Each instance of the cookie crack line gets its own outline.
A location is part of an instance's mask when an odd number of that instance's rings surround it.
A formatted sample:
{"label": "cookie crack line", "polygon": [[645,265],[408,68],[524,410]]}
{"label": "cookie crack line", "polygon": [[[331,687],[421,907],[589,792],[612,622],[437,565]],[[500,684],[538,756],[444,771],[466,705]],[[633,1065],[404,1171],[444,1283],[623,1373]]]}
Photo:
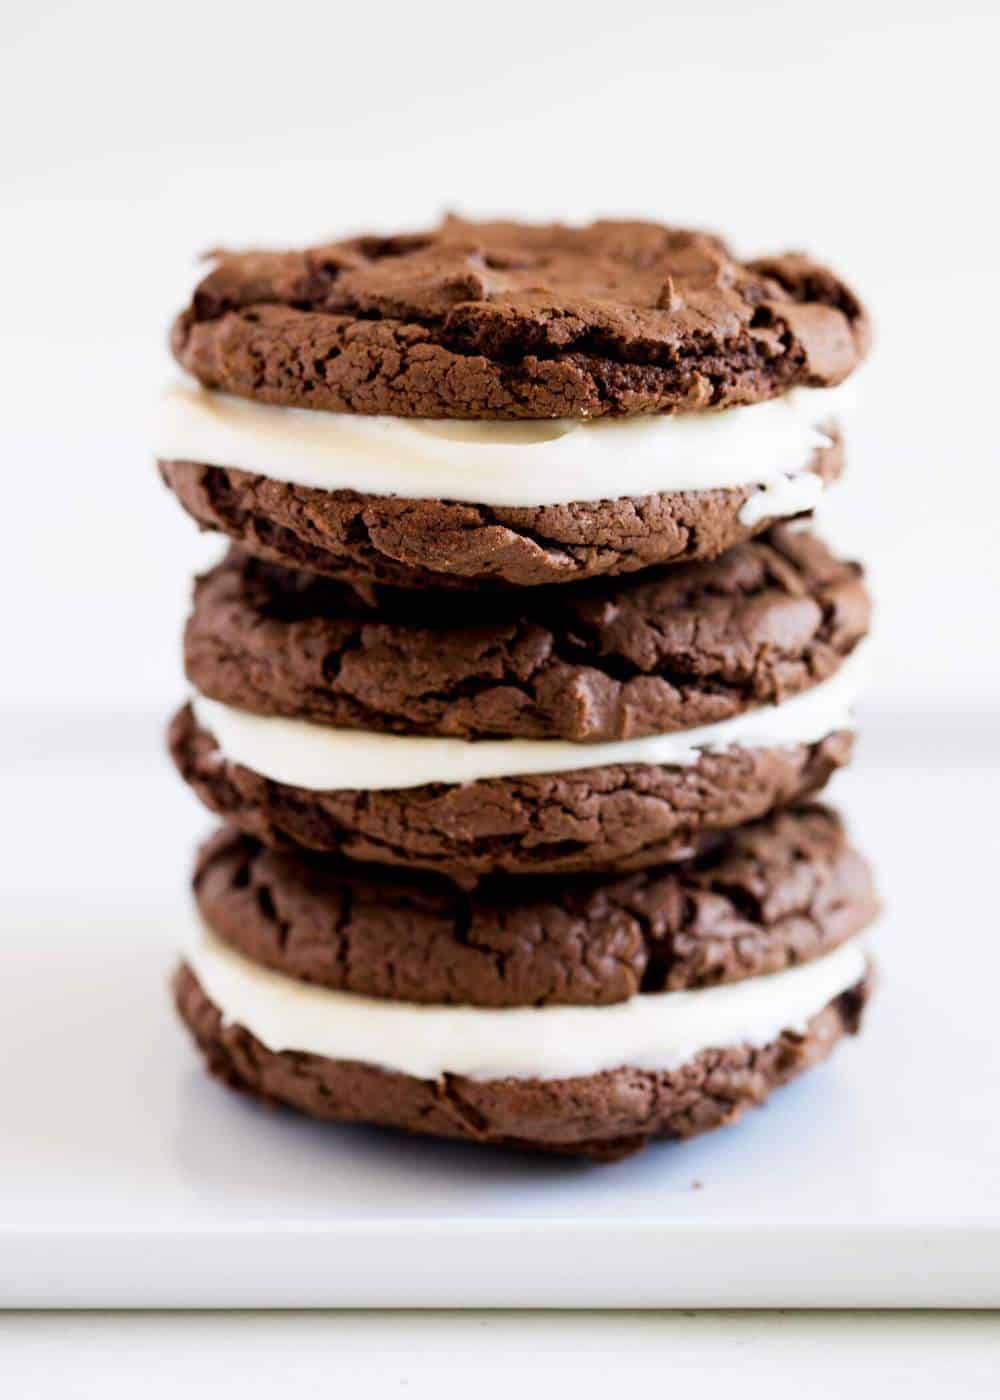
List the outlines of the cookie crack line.
{"label": "cookie crack line", "polygon": [[[382,369],[382,353],[373,358],[355,342],[322,359],[328,372],[322,382],[296,378],[285,362],[287,335],[264,336],[259,322],[250,322],[250,332],[242,325],[242,313],[227,312],[218,323],[221,338],[235,342],[219,346],[196,334],[199,326],[176,330],[172,344],[179,363],[209,388],[277,405],[317,407],[333,411],[435,418],[561,418],[610,416],[726,408],[758,402],[798,385],[820,387],[839,384],[854,365],[830,375],[809,372],[806,352],[790,338],[780,356],[755,344],[750,334],[705,343],[701,350],[666,348],[638,359],[589,356],[581,349],[536,351],[517,361],[499,361],[470,347],[427,339],[425,348],[438,354],[416,358],[397,342],[385,356],[393,369]],[[321,313],[309,314],[319,324],[301,327],[300,334],[340,335],[358,324]],[[273,367],[246,374],[247,348],[238,342],[255,334],[262,341],[254,356],[262,365],[274,359]],[[448,382],[459,378],[463,359],[478,392],[456,393]],[[378,323],[390,337],[411,328],[388,319]]]}
{"label": "cookie crack line", "polygon": [[[426,342],[417,339],[411,350],[424,343],[434,344],[457,358],[489,360],[520,391],[534,368],[548,363],[587,366],[597,380],[602,371],[627,367],[692,374],[699,358],[710,354],[728,358],[726,365],[715,367],[710,362],[703,372],[716,391],[702,407],[713,406],[733,369],[748,371],[790,359],[789,374],[804,366],[790,326],[782,324],[780,309],[775,316],[782,349],[775,354],[772,343],[765,347],[754,335],[753,326],[724,337],[705,331],[692,331],[686,344],[659,344],[642,342],[623,343],[599,332],[582,330],[559,344],[536,343],[524,354],[514,343],[501,347],[480,348],[455,324],[451,315],[412,322],[375,312],[333,313],[322,307],[308,308],[275,301],[257,303],[247,308],[225,308],[210,318],[178,319],[177,349],[183,356],[185,338],[196,326],[231,317],[241,317],[255,325],[254,313],[266,307],[284,308],[296,314],[328,320],[331,326],[378,324],[402,333],[416,327],[428,333]],[[311,370],[317,379],[345,353],[342,346],[328,350],[311,362]],[[399,363],[388,379],[403,379],[411,366],[400,346]],[[379,378],[380,365],[375,360],[358,383],[360,387]],[[461,313],[472,312],[477,304],[469,302],[456,308]]]}

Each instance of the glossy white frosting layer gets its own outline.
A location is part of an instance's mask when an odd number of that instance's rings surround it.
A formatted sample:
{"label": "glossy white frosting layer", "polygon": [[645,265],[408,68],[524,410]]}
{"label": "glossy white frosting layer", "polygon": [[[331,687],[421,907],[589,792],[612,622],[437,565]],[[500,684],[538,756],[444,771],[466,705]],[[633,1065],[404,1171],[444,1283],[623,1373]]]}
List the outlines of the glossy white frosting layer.
{"label": "glossy white frosting layer", "polygon": [[847,658],[831,678],[778,705],[761,706],[723,721],[673,733],[612,742],[583,744],[559,740],[509,739],[472,741],[447,738],[385,734],[331,727],[299,719],[256,715],[198,695],[191,700],[199,726],[211,733],[224,757],[274,781],[309,790],[359,789],[376,790],[409,788],[431,783],[457,784],[490,778],[555,773],[616,764],[693,765],[704,750],[781,747],[815,742],[840,729],[852,727],[852,708],[864,685],[867,668],[864,643]]}
{"label": "glossy white frosting layer", "polygon": [[827,429],[848,410],[854,387],[849,382],[834,389],[798,388],[770,401],[724,411],[592,420],[460,421],[343,414],[272,406],[206,390],[186,380],[169,385],[161,400],[154,442],[157,457],[240,469],[311,488],[514,507],[532,507],[731,487],[761,488],[743,507],[745,523],[811,508],[824,487],[821,479],[807,470],[817,448],[830,444]]}
{"label": "glossy white frosting layer", "polygon": [[782,972],[708,989],[643,994],[610,1006],[553,1006],[500,1009],[418,1004],[373,998],[304,984],[255,964],[203,929],[186,956],[205,993],[220,1010],[225,1021],[248,1029],[268,1050],[305,1052],[331,1059],[357,1061],[426,1080],[448,1073],[481,1080],[505,1078],[572,1078],[627,1066],[650,1070],[673,1070],[705,1050],[770,1043],[784,1031],[803,1032],[812,1017],[865,976],[866,952],[862,941],[854,938],[823,957]]}

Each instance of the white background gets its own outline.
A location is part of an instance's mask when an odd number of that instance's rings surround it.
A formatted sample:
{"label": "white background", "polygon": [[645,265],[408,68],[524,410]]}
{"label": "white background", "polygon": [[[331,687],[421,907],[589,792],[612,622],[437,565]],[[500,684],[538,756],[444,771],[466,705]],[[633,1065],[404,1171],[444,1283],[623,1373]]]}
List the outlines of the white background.
{"label": "white background", "polygon": [[[829,503],[829,532],[869,563],[880,604],[883,662],[873,705],[883,728],[956,712],[943,728],[986,733],[1000,700],[997,396],[997,77],[1000,7],[988,0],[650,3],[361,4],[95,0],[86,5],[39,0],[6,9],[0,58],[0,238],[4,249],[0,333],[4,636],[2,747],[36,804],[4,806],[10,889],[28,897],[40,886],[70,902],[149,889],[151,813],[90,802],[75,784],[69,810],[93,816],[85,843],[63,800],[75,773],[94,774],[85,750],[117,764],[111,735],[138,765],[155,749],[159,720],[180,693],[177,638],[192,564],[212,555],[156,481],[148,452],[149,403],[169,369],[164,333],[196,277],[195,254],[214,245],[293,244],[364,228],[421,227],[445,209],[568,219],[630,214],[719,228],[747,254],[801,246],[832,262],[870,302],[878,328],[846,481]],[[301,1324],[124,1323],[95,1319],[17,1326],[5,1334],[5,1353],[34,1394],[90,1394],[88,1375],[134,1383],[229,1376],[234,1353],[258,1370],[262,1394],[293,1376],[372,1375],[369,1357],[382,1355],[387,1388],[403,1388],[427,1355],[442,1377],[469,1377],[499,1350],[552,1383],[601,1372],[594,1337],[618,1348],[630,1378],[659,1365],[776,1395],[828,1382],[832,1395],[877,1373],[888,1394],[986,1394],[986,1335],[979,1320],[799,1322],[654,1325],[535,1320],[344,1324],[341,1334]],[[143,790],[170,831],[185,796],[162,774]],[[183,856],[172,848],[161,858],[181,880]],[[74,842],[74,859],[39,860]],[[23,766],[39,761],[43,787]]]}

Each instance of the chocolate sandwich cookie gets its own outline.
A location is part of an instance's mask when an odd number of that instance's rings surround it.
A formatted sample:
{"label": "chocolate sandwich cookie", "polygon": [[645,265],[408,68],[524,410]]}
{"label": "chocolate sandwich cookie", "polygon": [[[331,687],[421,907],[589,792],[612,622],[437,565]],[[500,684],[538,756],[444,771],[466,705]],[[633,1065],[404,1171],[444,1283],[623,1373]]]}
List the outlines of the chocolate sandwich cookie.
{"label": "chocolate sandwich cookie", "polygon": [[187,668],[200,694],[174,719],[169,743],[179,770],[212,810],[271,846],[294,844],[359,860],[436,870],[468,885],[491,873],[541,874],[642,868],[689,855],[708,837],[816,792],[850,755],[851,706],[863,678],[858,642],[868,626],[868,599],[857,567],[833,558],[817,538],[783,527],[712,562],[664,571],[653,577],[532,594],[539,607],[495,599],[492,610],[445,600],[380,599],[374,611],[349,590],[234,556],[201,581],[186,638]]}
{"label": "chocolate sandwich cookie", "polygon": [[173,329],[174,354],[203,388],[178,386],[166,396],[157,449],[165,480],[196,519],[266,559],[359,582],[395,585],[536,585],[632,571],[675,560],[711,557],[780,519],[810,509],[841,468],[839,388],[867,349],[868,322],[856,298],[833,274],[797,254],[741,263],[713,236],[640,223],[602,223],[580,229],[450,221],[431,233],[393,238],[359,238],[297,253],[221,254]]}
{"label": "chocolate sandwich cookie", "polygon": [[214,1071],[231,1084],[322,1118],[385,1124],[431,1134],[604,1158],[626,1155],[653,1137],[682,1137],[719,1126],[825,1055],[843,1033],[856,1029],[870,974],[858,935],[874,915],[876,903],[867,866],[849,846],[836,814],[817,806],[774,815],[723,840],[695,861],[622,879],[522,882],[462,895],[432,877],[382,877],[298,855],[278,855],[230,829],[220,832],[200,854],[194,887],[206,929],[175,978],[177,1005]]}

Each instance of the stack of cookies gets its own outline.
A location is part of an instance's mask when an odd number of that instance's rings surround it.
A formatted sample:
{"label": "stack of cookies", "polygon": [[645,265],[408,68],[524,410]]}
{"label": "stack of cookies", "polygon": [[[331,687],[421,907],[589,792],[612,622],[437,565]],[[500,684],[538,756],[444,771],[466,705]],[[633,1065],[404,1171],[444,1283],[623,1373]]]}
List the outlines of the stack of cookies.
{"label": "stack of cookies", "polygon": [[859,567],[834,556],[803,520],[843,466],[839,421],[848,379],[867,349],[867,317],[835,275],[799,254],[739,262],[716,237],[646,223],[603,222],[584,228],[449,220],[432,233],[357,237],[298,252],[219,254],[173,329],[173,353],[189,376],[166,394],[157,448],[164,480],[199,525],[229,537],[228,554],[197,583],[184,651],[193,697],[172,722],[169,745],[180,774],[224,824],[199,853],[194,880],[199,925],[174,982],[178,1008],[213,1071],[231,1085],[320,1117],[607,1159],[729,1122],[857,1030],[870,975],[862,933],[876,910],[870,875],[834,812],[810,800],[849,758],[870,606]]}

